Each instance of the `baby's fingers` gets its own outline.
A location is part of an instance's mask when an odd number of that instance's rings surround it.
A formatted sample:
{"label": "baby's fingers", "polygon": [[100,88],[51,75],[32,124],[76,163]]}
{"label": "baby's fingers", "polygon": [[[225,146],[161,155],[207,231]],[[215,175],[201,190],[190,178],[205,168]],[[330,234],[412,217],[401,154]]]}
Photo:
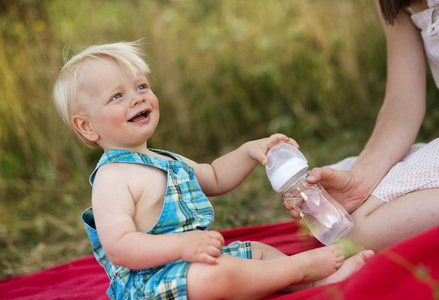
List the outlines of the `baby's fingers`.
{"label": "baby's fingers", "polygon": [[277,133],[270,136],[267,142],[267,146],[270,148],[280,143],[287,143],[292,145],[297,148],[299,148],[299,146],[297,142],[293,139],[292,139],[287,136],[286,135]]}
{"label": "baby's fingers", "polygon": [[208,255],[207,253],[201,253],[198,257],[197,262],[201,263],[210,264],[214,265],[219,263],[218,257]]}
{"label": "baby's fingers", "polygon": [[[208,231],[209,235],[211,238],[214,244],[216,244],[217,248],[221,249],[225,242],[224,238],[221,233],[220,233],[217,231]],[[219,243],[215,243],[216,240]]]}

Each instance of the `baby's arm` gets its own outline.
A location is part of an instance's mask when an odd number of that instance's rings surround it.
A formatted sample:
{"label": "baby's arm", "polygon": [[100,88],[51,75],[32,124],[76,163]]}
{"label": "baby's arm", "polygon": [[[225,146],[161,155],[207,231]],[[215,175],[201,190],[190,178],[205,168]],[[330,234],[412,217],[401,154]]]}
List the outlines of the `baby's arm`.
{"label": "baby's arm", "polygon": [[208,196],[217,196],[229,192],[238,186],[252,171],[259,162],[264,165],[268,162],[266,155],[269,149],[280,143],[288,143],[298,148],[297,142],[282,134],[274,134],[268,138],[247,142],[237,149],[215,160],[211,165],[207,164],[198,164],[185,158],[184,159],[187,163],[193,167],[198,180],[203,191]]}
{"label": "baby's arm", "polygon": [[[99,170],[95,179],[92,194],[92,203],[97,232],[105,252],[112,263],[133,269],[141,269],[155,267],[180,259],[191,262],[199,262],[213,264],[217,263],[217,259],[220,255],[220,250],[224,244],[224,240],[221,234],[215,231],[195,231],[179,234],[154,235],[141,232],[137,229],[134,219],[136,214],[145,213],[135,199],[138,195],[138,191],[133,184],[133,174],[124,171],[124,164],[112,164],[102,166]],[[152,194],[156,192],[151,189],[143,193]],[[149,178],[141,178],[147,180]]]}

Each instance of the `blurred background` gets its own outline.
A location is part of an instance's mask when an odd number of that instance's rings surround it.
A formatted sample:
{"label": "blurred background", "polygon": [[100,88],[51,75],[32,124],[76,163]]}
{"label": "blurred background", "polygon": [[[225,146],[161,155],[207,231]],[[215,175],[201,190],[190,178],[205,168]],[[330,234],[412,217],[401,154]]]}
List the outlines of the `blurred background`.
{"label": "blurred background", "polygon": [[[133,0],[129,1],[79,0],[0,0],[0,279],[36,271],[91,253],[91,247],[80,219],[81,212],[90,205],[90,188],[88,178],[103,151],[86,149],[61,121],[52,102],[51,93],[54,80],[63,63],[63,55],[71,56],[91,44],[144,39],[145,59],[152,69],[150,79],[153,90],[160,100],[161,120],[154,136],[147,144],[151,147],[170,150],[200,162],[208,162],[249,140],[262,138],[276,132],[282,132],[297,140],[311,167],[322,166],[359,153],[369,137],[385,91],[386,61],[384,37],[371,0],[338,0],[334,1],[272,0]],[[248,179],[232,193],[211,199],[217,213],[213,230],[290,220],[288,212],[283,209],[281,197],[272,190],[262,166],[258,166]],[[438,134],[439,108],[433,104],[439,95],[429,77],[428,114],[417,141],[428,141]]]}

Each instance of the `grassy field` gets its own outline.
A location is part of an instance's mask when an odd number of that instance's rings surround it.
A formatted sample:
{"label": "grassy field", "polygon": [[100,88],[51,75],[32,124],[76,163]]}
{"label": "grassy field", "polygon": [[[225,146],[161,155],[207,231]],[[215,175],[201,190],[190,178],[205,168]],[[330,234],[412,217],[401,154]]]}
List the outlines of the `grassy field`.
{"label": "grassy field", "polygon": [[[156,133],[148,145],[155,148],[167,149],[201,162],[208,162],[249,140],[261,138],[276,132],[282,132],[296,139],[312,167],[331,163],[360,151],[370,135],[385,89],[385,42],[371,0],[305,1],[225,0],[207,1],[185,0],[90,1],[36,0],[0,1],[0,86],[2,93],[0,102],[0,279],[36,271],[92,252],[80,219],[81,212],[90,205],[90,187],[87,180],[102,151],[85,149],[61,121],[52,105],[51,90],[55,77],[63,62],[63,53],[70,55],[91,44],[144,39],[145,60],[150,64],[152,71],[150,78],[153,90],[160,100],[161,120]],[[211,199],[216,211],[215,229],[288,220],[288,213],[283,210],[280,196],[272,191],[263,167],[259,166],[243,184],[230,194]],[[433,106],[438,93],[431,87],[428,91],[428,115],[419,137],[422,142],[433,138],[438,124],[439,110]]]}

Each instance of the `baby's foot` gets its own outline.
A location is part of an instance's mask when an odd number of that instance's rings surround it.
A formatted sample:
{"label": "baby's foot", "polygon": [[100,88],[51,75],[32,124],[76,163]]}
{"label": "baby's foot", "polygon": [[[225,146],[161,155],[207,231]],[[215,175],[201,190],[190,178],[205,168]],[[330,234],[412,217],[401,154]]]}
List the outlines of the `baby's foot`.
{"label": "baby's foot", "polygon": [[297,260],[297,264],[302,264],[302,270],[304,271],[303,278],[302,282],[308,282],[318,280],[326,277],[332,274],[338,270],[343,264],[345,251],[341,245],[334,244],[329,246],[324,247],[315,249],[297,254],[291,257]]}
{"label": "baby's foot", "polygon": [[322,285],[333,283],[341,281],[345,279],[357,271],[369,260],[374,256],[374,252],[371,250],[364,250],[353,256],[345,260],[342,265],[337,271],[325,278],[318,280],[313,283],[313,286],[317,286]]}

